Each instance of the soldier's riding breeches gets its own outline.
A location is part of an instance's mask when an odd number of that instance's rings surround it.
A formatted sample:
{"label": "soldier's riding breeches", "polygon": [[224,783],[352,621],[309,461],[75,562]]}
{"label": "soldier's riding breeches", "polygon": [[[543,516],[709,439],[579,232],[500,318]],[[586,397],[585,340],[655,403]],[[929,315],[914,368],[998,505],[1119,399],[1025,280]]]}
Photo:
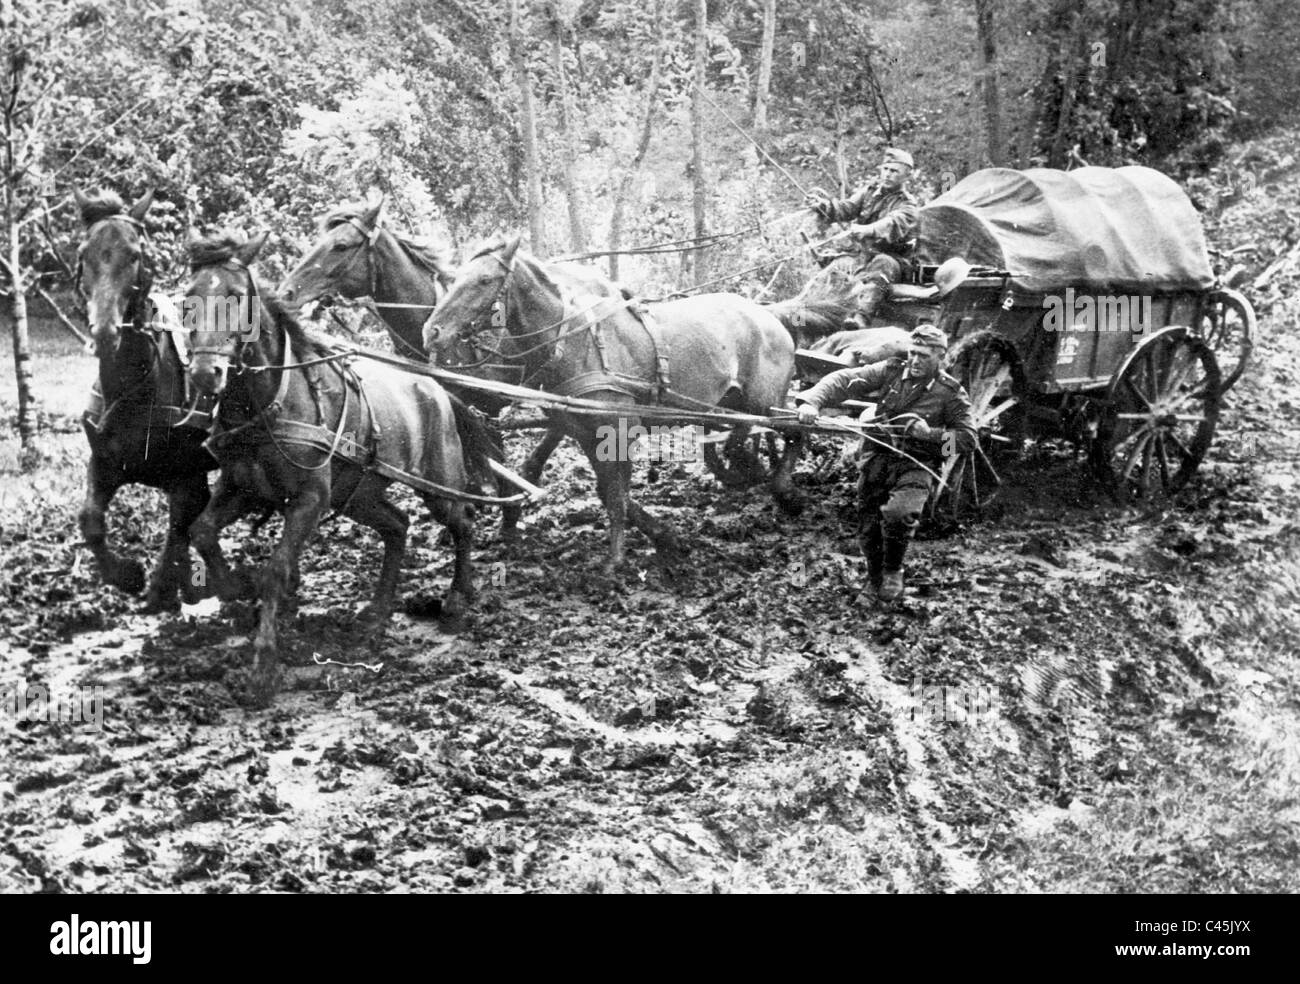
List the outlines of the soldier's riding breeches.
{"label": "soldier's riding breeches", "polygon": [[882,452],[870,456],[863,464],[859,488],[865,522],[881,521],[885,537],[910,537],[918,524],[931,490],[932,477],[913,463],[898,456]]}

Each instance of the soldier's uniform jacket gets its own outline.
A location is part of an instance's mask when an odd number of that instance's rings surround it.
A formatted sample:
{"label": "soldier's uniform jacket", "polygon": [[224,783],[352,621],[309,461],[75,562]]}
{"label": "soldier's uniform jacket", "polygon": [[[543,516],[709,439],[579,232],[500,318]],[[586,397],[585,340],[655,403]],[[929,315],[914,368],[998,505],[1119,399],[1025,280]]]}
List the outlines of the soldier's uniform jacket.
{"label": "soldier's uniform jacket", "polygon": [[874,184],[860,189],[847,199],[832,200],[824,213],[829,221],[869,224],[887,220],[883,234],[873,239],[855,235],[859,249],[864,252],[883,252],[904,258],[911,249],[912,239],[918,220],[919,206],[917,201],[906,189],[887,191]]}
{"label": "soldier's uniform jacket", "polygon": [[[848,368],[831,373],[809,390],[799,396],[799,402],[810,404],[819,410],[838,405],[848,399],[878,401],[877,418],[882,420],[906,413],[918,414],[934,431],[929,440],[906,438],[901,449],[931,467],[939,465],[945,452],[960,454],[975,449],[977,442],[977,433],[968,396],[958,380],[942,370],[929,379],[912,379],[905,377],[905,362],[898,358],[860,367]],[[864,441],[864,451],[870,452],[876,445]]]}

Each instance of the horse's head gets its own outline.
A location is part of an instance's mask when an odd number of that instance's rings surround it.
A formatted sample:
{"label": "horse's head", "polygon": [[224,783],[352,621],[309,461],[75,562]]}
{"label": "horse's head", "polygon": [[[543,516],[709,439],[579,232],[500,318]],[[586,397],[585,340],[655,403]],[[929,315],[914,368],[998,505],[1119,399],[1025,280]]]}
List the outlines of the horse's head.
{"label": "horse's head", "polygon": [[441,365],[466,366],[482,360],[477,356],[475,338],[485,332],[500,334],[507,329],[506,307],[519,241],[518,236],[508,242],[482,250],[469,261],[424,325],[422,340],[426,351]]}
{"label": "horse's head", "polygon": [[190,244],[191,277],[183,304],[185,325],[191,332],[192,358],[188,375],[199,393],[219,396],[227,386],[230,375],[243,367],[245,347],[257,344],[262,320],[263,302],[250,268],[269,235],[264,233],[243,243],[224,237]]}
{"label": "horse's head", "polygon": [[143,219],[152,201],[154,192],[151,188],[129,209],[115,193],[107,192],[88,197],[75,188],[74,195],[86,233],[79,253],[78,268],[82,289],[88,300],[88,318],[96,353],[101,358],[112,357],[118,351],[122,328],[129,312],[135,321],[142,322],[151,284],[152,272],[144,247]]}
{"label": "horse's head", "polygon": [[375,289],[375,263],[373,252],[376,240],[381,233],[383,200],[368,208],[344,207],[336,210],[323,220],[321,238],[295,267],[282,280],[277,291],[282,302],[293,310],[330,295],[352,298],[372,295]]}

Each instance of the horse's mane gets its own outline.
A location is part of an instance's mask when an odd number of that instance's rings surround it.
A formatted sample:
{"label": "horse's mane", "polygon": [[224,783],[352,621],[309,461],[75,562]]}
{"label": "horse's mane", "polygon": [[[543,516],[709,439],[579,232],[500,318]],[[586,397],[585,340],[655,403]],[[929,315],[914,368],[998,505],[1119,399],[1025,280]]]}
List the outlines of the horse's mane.
{"label": "horse's mane", "polygon": [[[422,238],[418,239],[381,225],[399,244],[417,264],[423,266],[447,284],[455,279],[455,270],[451,260],[451,249]],[[320,232],[327,232],[349,221],[362,219],[369,206],[362,204],[349,203],[337,207],[320,221]]]}
{"label": "horse's mane", "polygon": [[125,214],[128,208],[116,192],[109,190],[100,190],[89,195],[80,209],[80,215],[83,225],[88,227],[103,219],[114,215]]}
{"label": "horse's mane", "polygon": [[[327,356],[337,351],[330,339],[307,330],[292,311],[286,308],[276,293],[258,281],[256,287],[263,303],[271,315],[275,325],[285,331],[299,357],[315,358]],[[244,245],[244,241],[229,234],[220,234],[192,241],[187,248],[190,267],[193,272],[209,266],[222,265],[234,258],[237,249]]]}

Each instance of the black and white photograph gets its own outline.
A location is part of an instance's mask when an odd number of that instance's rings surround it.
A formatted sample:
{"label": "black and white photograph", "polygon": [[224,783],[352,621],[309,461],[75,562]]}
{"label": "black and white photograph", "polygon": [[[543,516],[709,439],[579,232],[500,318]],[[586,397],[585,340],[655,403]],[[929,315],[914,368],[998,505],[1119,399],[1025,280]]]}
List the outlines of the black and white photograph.
{"label": "black and white photograph", "polygon": [[[1250,967],[1250,913],[1193,896],[1293,895],[1300,886],[1300,15],[1284,0],[0,0],[0,881],[5,895],[804,895],[1175,896],[1088,938],[1097,952],[1148,970],[1161,955]],[[150,925],[106,924],[72,898],[34,951],[149,963]]]}

